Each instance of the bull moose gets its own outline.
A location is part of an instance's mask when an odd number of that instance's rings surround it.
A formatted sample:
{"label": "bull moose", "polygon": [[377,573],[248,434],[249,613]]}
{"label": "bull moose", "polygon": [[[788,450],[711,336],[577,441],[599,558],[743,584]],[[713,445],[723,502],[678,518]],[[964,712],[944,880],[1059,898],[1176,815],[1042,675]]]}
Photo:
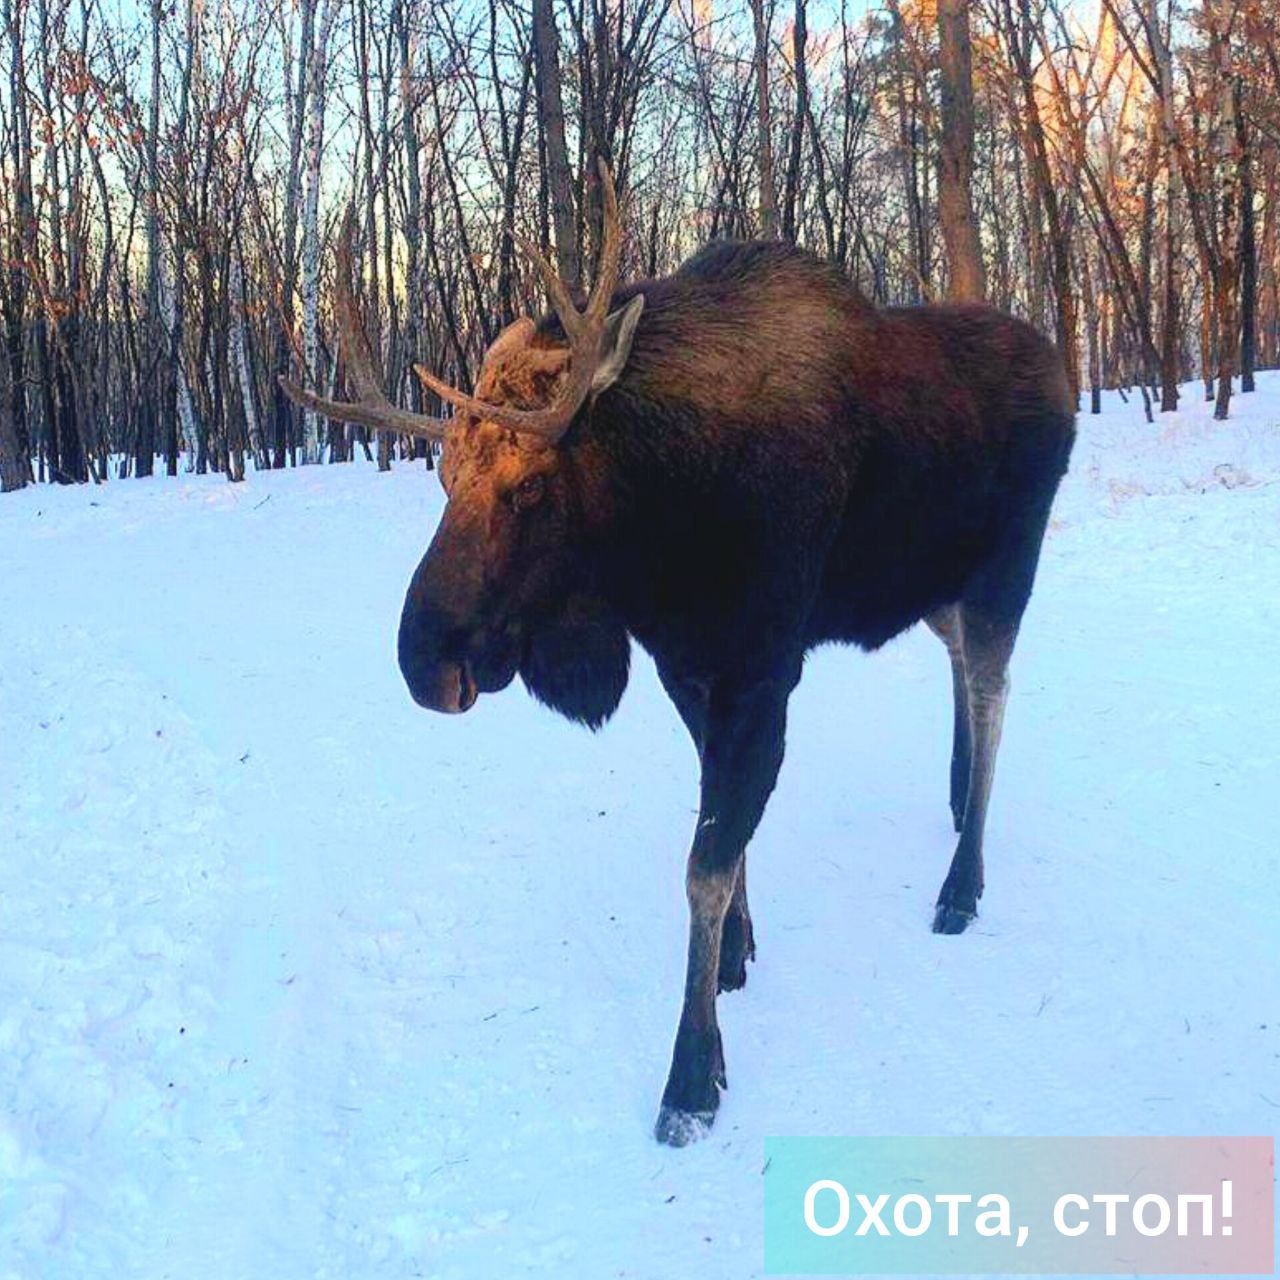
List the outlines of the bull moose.
{"label": "bull moose", "polygon": [[421,381],[455,409],[451,419],[429,417],[394,407],[381,392],[354,300],[349,242],[339,248],[336,308],[354,403],[339,403],[286,384],[290,397],[332,419],[444,442],[440,470],[448,505],[408,588],[398,634],[398,664],[414,700],[430,710],[457,714],[520,675],[535,699],[595,729],[615,711],[627,683],[631,636],[647,650],[696,747],[701,763],[700,808],[687,865],[689,932],[685,993],[655,1137],[678,1147],[710,1130],[726,1080],[715,998],[743,985],[755,948],[746,890],[745,852],[783,762],[786,708],[808,650],[824,642],[852,642],[870,651],[923,619],[947,646],[955,696],[949,803],[959,839],[932,921],[935,933],[959,934],[974,917],[983,888],[983,831],[1008,684],[1006,670],[1031,589],[1049,511],[1074,440],[1074,403],[1058,351],[1031,327],[982,304],[876,309],[836,267],[783,242],[712,242],[671,275],[617,287],[622,235],[612,178],[603,170],[604,230],[595,287],[581,310],[549,262],[523,241],[551,299],[555,315],[511,323],[489,347],[472,397],[417,368]]}

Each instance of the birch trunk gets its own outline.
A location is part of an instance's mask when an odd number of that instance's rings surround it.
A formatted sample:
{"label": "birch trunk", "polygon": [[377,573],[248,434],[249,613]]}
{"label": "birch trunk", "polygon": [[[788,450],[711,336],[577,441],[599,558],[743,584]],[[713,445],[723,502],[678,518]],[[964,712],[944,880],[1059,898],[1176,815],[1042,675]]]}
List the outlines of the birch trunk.
{"label": "birch trunk", "polygon": [[145,217],[147,256],[147,313],[148,357],[157,371],[142,404],[135,454],[135,475],[149,476],[153,473],[156,437],[157,413],[165,398],[162,393],[163,371],[168,362],[159,358],[161,312],[160,297],[161,241],[158,138],[160,123],[160,103],[162,62],[161,27],[164,10],[161,0],[150,0],[151,76],[148,131],[145,146]]}
{"label": "birch trunk", "polygon": [[[318,219],[323,143],[328,44],[336,11],[335,0],[324,0],[315,46],[310,61],[308,121],[306,148],[306,181],[303,220],[302,270],[303,318],[303,341],[306,377],[320,391],[318,312],[319,292],[319,236]],[[320,458],[319,417],[313,410],[304,412],[303,463],[316,463]]]}
{"label": "birch trunk", "polygon": [[[232,317],[231,346],[245,419],[247,441],[257,460],[261,457],[260,436],[245,320],[245,309],[241,253],[238,246],[233,246],[230,267],[230,302]],[[229,448],[228,477],[232,480],[243,480],[243,458],[239,451]]]}
{"label": "birch trunk", "polygon": [[176,476],[178,456],[185,447],[194,457],[199,445],[199,427],[183,358],[180,314],[176,301],[175,290],[165,276],[162,263],[159,283],[161,315],[167,350],[173,354],[171,375],[174,380],[177,423],[176,439],[166,446],[168,474]]}

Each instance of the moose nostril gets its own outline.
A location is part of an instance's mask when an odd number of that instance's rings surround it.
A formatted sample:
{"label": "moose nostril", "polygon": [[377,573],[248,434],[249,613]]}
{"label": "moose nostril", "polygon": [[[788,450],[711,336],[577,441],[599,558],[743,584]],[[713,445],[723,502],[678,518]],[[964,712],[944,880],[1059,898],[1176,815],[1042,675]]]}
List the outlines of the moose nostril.
{"label": "moose nostril", "polygon": [[468,664],[463,663],[459,666],[457,675],[458,687],[456,710],[462,712],[467,711],[476,701],[478,694],[478,687]]}

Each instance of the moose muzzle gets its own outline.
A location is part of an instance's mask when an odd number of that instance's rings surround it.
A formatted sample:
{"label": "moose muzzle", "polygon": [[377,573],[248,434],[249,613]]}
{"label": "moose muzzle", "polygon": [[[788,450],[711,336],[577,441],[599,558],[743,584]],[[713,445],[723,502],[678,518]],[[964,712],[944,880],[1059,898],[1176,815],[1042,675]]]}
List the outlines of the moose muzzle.
{"label": "moose muzzle", "polygon": [[411,585],[400,621],[398,636],[398,664],[411,696],[421,707],[447,714],[466,712],[476,702],[478,687],[468,653],[466,630],[444,610],[424,600],[425,561]]}

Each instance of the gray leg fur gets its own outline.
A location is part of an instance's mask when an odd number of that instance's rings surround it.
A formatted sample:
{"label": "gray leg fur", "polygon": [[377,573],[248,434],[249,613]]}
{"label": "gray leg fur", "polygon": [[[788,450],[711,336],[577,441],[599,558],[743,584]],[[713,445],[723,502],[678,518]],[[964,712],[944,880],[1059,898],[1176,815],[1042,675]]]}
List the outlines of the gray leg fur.
{"label": "gray leg fur", "polygon": [[950,771],[949,800],[955,831],[960,832],[963,826],[971,762],[971,739],[968,685],[962,639],[962,630],[959,605],[951,605],[937,611],[926,619],[927,624],[946,646],[951,664],[953,687],[953,740]]}
{"label": "gray leg fur", "polygon": [[968,782],[958,845],[939,897],[933,928],[935,933],[961,933],[977,912],[977,901],[983,890],[983,835],[1009,683],[1007,670],[1017,632],[1017,622],[995,619],[967,604],[957,610],[967,698],[970,751]]}
{"label": "gray leg fur", "polygon": [[717,986],[721,992],[740,989],[747,982],[746,963],[755,959],[755,945],[746,887],[746,857],[745,852],[740,860],[734,890],[723,922]]}

